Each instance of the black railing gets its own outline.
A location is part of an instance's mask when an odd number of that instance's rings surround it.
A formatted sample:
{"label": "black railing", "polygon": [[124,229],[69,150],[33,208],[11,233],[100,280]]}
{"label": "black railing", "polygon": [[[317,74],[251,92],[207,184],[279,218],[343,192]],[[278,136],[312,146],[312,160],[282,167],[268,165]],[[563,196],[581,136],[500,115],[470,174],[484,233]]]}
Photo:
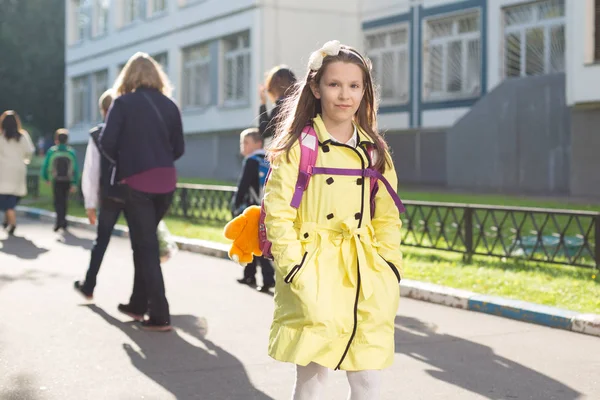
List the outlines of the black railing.
{"label": "black railing", "polygon": [[[600,267],[600,213],[593,212],[547,209],[506,207],[413,201],[404,201],[407,211],[403,216],[403,245],[463,253],[468,261],[474,255],[481,255],[508,258],[521,258],[529,260],[595,268]],[[231,218],[229,206],[232,195],[236,189],[229,186],[219,186],[179,184],[169,215],[204,224],[226,224]]]}
{"label": "black railing", "polygon": [[410,201],[406,201],[407,211],[403,216],[403,245],[458,252],[463,253],[468,261],[474,255],[481,255],[505,258],[523,258],[529,260],[595,268],[600,267],[600,213],[554,209],[508,207]]}
{"label": "black railing", "polygon": [[179,217],[196,223],[225,225],[232,217],[230,210],[230,203],[232,196],[236,191],[236,187],[204,185],[185,184],[178,184],[169,213],[173,217]]}
{"label": "black railing", "polygon": [[29,196],[36,198],[38,198],[40,193],[39,186],[40,177],[39,174],[33,173],[28,173],[27,176],[26,180],[28,195]]}

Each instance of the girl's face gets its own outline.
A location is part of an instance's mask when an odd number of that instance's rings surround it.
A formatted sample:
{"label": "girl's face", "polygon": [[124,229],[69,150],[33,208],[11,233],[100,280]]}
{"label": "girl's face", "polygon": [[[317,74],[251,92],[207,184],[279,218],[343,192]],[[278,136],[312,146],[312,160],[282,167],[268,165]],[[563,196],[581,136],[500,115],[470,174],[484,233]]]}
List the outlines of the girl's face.
{"label": "girl's face", "polygon": [[324,118],[340,123],[351,121],[360,106],[364,93],[364,80],[363,73],[360,67],[353,63],[348,63],[340,61],[336,61],[327,65],[325,70],[318,85],[310,86],[315,97],[321,100],[321,105]]}

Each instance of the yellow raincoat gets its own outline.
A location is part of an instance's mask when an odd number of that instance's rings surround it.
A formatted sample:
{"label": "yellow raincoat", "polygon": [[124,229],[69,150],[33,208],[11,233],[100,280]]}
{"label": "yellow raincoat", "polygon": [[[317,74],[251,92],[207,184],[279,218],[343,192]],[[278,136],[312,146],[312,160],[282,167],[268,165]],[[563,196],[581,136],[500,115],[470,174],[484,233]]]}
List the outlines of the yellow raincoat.
{"label": "yellow raincoat", "polygon": [[[272,251],[276,267],[275,310],[270,336],[269,355],[275,359],[304,366],[311,362],[330,368],[353,371],[385,368],[392,364],[394,353],[394,321],[398,307],[402,257],[399,247],[401,222],[398,209],[382,183],[377,193],[375,216],[370,218],[370,187],[368,179],[346,176],[313,175],[298,210],[290,206],[299,169],[300,147],[298,142],[291,149],[289,163],[284,155],[272,165],[272,171],[265,189],[264,201],[268,239],[272,242]],[[359,169],[368,167],[369,163],[364,144],[373,141],[358,128],[358,147],[354,148],[332,141],[319,115],[312,121],[319,140],[316,166]],[[384,175],[393,187],[397,187],[397,177],[393,167],[387,166]]]}

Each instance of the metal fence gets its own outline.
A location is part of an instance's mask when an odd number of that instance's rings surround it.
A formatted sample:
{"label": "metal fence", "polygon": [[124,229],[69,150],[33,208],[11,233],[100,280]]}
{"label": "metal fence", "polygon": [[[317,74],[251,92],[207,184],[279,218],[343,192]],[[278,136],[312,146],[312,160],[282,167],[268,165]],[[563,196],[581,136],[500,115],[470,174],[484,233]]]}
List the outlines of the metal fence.
{"label": "metal fence", "polygon": [[[600,213],[592,212],[550,209],[508,207],[412,201],[404,201],[407,212],[403,214],[402,243],[406,246],[410,246],[463,253],[468,261],[474,255],[480,255],[507,258],[518,258],[528,260],[593,268],[600,268]],[[229,205],[236,187],[207,185],[178,184],[170,210],[169,216],[200,224],[222,226],[232,219]],[[39,179],[32,175],[27,178],[29,192],[36,197],[39,193]]]}
{"label": "metal fence", "polygon": [[27,176],[26,180],[28,195],[35,198],[39,197],[39,184],[40,178],[39,174],[35,173],[28,173]]}
{"label": "metal fence", "polygon": [[[468,261],[474,255],[514,258],[594,268],[600,267],[600,213],[592,212],[549,209],[507,207],[412,201],[404,201],[407,211],[403,214],[402,241],[403,245],[463,253]],[[229,204],[236,187],[179,184],[170,211],[170,216],[183,218],[197,223],[223,225],[231,219]]]}

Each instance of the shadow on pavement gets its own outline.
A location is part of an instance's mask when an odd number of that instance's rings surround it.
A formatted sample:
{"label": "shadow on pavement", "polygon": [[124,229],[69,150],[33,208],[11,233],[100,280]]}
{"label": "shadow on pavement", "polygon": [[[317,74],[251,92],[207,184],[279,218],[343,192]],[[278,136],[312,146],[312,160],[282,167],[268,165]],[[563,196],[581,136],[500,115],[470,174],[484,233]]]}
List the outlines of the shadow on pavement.
{"label": "shadow on pavement", "polygon": [[91,250],[93,246],[94,240],[85,238],[81,238],[75,235],[69,231],[64,231],[58,241],[66,245],[76,247],[81,247],[86,250]]}
{"label": "shadow on pavement", "polygon": [[39,389],[35,382],[35,378],[27,374],[20,374],[12,378],[12,384],[4,385],[0,392],[0,398],[8,400],[35,400],[39,398],[36,393]]}
{"label": "shadow on pavement", "polygon": [[[253,386],[242,363],[236,358],[206,338],[207,325],[205,320],[191,315],[172,315],[172,325],[177,329],[167,333],[143,332],[135,322],[122,322],[95,305],[88,305],[87,307],[111,324],[127,334],[140,350],[134,349],[130,344],[124,343],[123,347],[129,356],[133,365],[141,372],[163,387],[178,399],[219,399],[242,400],[274,400]],[[185,339],[188,335],[192,340]]]}
{"label": "shadow on pavement", "polygon": [[436,333],[436,327],[414,318],[396,316],[395,351],[428,364],[433,368],[427,371],[432,377],[493,400],[516,399],[529,399],[562,400],[579,399],[581,394],[560,382],[506,358],[495,354],[492,348],[451,335]]}
{"label": "shadow on pavement", "polygon": [[38,258],[41,254],[45,253],[49,250],[47,249],[39,247],[32,241],[22,236],[8,236],[6,239],[0,240],[2,247],[0,248],[0,252],[28,260],[32,260]]}

